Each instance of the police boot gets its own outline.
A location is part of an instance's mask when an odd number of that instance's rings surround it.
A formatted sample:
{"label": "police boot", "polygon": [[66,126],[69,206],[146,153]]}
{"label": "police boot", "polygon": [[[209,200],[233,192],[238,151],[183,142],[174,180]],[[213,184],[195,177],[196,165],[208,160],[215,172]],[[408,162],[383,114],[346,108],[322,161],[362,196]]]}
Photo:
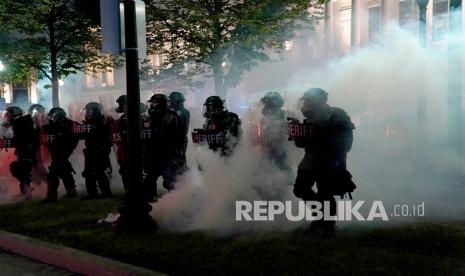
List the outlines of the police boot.
{"label": "police boot", "polygon": [[63,197],[64,198],[74,198],[78,196],[77,192],[74,179],[72,176],[69,178],[65,178],[63,179],[63,183],[65,187],[66,193]]}
{"label": "police boot", "polygon": [[59,200],[56,199],[58,198],[48,197],[39,202],[40,204],[55,203]]}
{"label": "police boot", "polygon": [[72,198],[76,198],[78,194],[77,193],[76,189],[72,189],[68,191],[67,191],[65,195],[62,197],[66,199]]}
{"label": "police boot", "polygon": [[32,188],[31,190],[30,183],[28,182],[21,182],[20,185],[20,189],[21,197],[22,195],[25,199],[29,199],[31,198],[31,194]]}

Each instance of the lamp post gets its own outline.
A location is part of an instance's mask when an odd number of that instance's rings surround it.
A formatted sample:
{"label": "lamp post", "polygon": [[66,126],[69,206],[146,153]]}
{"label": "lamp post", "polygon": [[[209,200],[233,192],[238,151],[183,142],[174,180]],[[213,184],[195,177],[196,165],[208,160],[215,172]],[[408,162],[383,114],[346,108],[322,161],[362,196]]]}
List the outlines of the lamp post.
{"label": "lamp post", "polygon": [[121,215],[116,224],[116,232],[145,232],[154,230],[156,226],[155,221],[151,218],[149,214],[151,207],[148,201],[144,198],[142,183],[142,157],[141,134],[140,97],[139,70],[139,64],[136,21],[135,0],[124,0],[124,26],[125,44],[126,66],[127,100],[128,140],[128,175],[129,185],[123,201],[119,209]]}

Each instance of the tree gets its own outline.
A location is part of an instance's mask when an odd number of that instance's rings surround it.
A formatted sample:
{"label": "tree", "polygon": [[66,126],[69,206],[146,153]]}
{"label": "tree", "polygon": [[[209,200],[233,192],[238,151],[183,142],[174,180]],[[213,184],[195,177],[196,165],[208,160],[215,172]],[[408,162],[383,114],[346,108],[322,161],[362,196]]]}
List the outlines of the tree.
{"label": "tree", "polygon": [[[90,13],[85,10],[95,11],[99,8],[94,6],[96,1],[86,0],[2,0],[0,4],[0,25],[3,31],[9,31],[9,38],[0,42],[0,46],[5,60],[16,67],[19,72],[26,73],[32,68],[39,74],[39,78],[46,78],[51,81],[53,106],[59,106],[59,79],[90,68],[94,72],[105,70],[114,63],[110,57],[102,55],[99,50],[101,45],[98,29],[98,23],[95,17],[95,13]],[[83,8],[87,6],[94,9]]]}
{"label": "tree", "polygon": [[233,87],[240,83],[245,72],[250,70],[260,62],[269,61],[268,49],[283,49],[286,41],[291,40],[301,28],[311,29],[323,15],[322,0],[146,0],[147,20],[148,50],[153,53],[160,54],[166,59],[159,69],[168,68],[174,64],[190,64],[191,70],[206,74],[214,79],[216,94],[225,98],[228,87]]}

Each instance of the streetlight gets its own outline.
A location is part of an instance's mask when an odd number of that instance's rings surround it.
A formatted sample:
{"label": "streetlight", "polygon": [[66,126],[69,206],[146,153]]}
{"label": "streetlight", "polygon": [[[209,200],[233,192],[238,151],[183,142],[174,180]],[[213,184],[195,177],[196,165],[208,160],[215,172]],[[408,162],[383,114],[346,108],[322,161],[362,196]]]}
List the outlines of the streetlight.
{"label": "streetlight", "polygon": [[5,67],[1,60],[0,61],[0,71],[2,71],[6,68]]}

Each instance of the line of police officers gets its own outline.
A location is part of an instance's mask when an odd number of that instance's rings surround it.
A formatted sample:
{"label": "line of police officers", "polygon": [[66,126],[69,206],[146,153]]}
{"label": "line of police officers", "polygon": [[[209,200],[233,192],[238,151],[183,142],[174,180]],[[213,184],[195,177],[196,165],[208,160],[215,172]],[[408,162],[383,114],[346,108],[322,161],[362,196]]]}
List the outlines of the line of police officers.
{"label": "line of police officers", "polygon": [[[47,176],[48,186],[47,197],[42,202],[57,202],[57,190],[61,179],[66,190],[66,197],[77,197],[77,192],[73,175],[74,171],[69,158],[81,138],[85,141],[83,174],[88,194],[81,199],[103,198],[112,196],[109,177],[111,166],[109,156],[113,143],[117,146],[116,153],[125,190],[128,184],[127,135],[127,99],[124,94],[117,99],[117,107],[115,111],[122,114],[116,121],[104,115],[101,105],[92,101],[85,106],[85,118],[81,124],[66,118],[66,112],[57,106],[48,112],[48,124],[37,123],[37,118],[45,117],[45,109],[39,105],[33,105],[25,116],[17,106],[8,107],[4,119],[4,126],[11,126],[14,134],[12,143],[18,159],[10,164],[11,173],[20,183],[21,193],[26,197],[30,197],[31,170],[40,163],[38,158],[40,136],[50,151],[51,161]],[[289,117],[283,109],[284,98],[278,92],[269,92],[261,100],[263,107],[262,111],[260,143],[265,156],[280,170],[291,175],[291,169],[288,163],[284,144],[289,140],[294,140],[297,147],[305,148],[305,156],[299,165],[294,186],[294,194],[303,200],[330,201],[330,214],[336,213],[334,196],[352,192],[355,187],[346,168],[346,157],[352,145],[354,128],[349,116],[341,108],[329,107],[327,93],[319,88],[313,88],[303,92],[301,112],[305,118],[303,125],[310,127],[312,132],[307,135],[288,135],[286,130],[289,124],[302,124],[297,120]],[[176,177],[187,170],[186,153],[190,116],[189,111],[184,108],[184,95],[179,92],[172,92],[168,97],[163,94],[154,94],[149,101],[149,109],[146,115],[145,105],[141,103],[143,148],[144,193],[148,202],[157,196],[156,181],[161,176],[163,180],[163,187],[169,191],[174,188]],[[209,96],[205,102],[205,123],[202,129],[193,131],[201,136],[211,149],[226,157],[232,154],[241,137],[241,121],[237,115],[225,109],[223,100],[217,96]],[[334,231],[335,223],[321,220],[313,223],[312,227],[330,232]],[[312,189],[316,183],[317,192]],[[207,138],[214,135],[214,139]]]}

